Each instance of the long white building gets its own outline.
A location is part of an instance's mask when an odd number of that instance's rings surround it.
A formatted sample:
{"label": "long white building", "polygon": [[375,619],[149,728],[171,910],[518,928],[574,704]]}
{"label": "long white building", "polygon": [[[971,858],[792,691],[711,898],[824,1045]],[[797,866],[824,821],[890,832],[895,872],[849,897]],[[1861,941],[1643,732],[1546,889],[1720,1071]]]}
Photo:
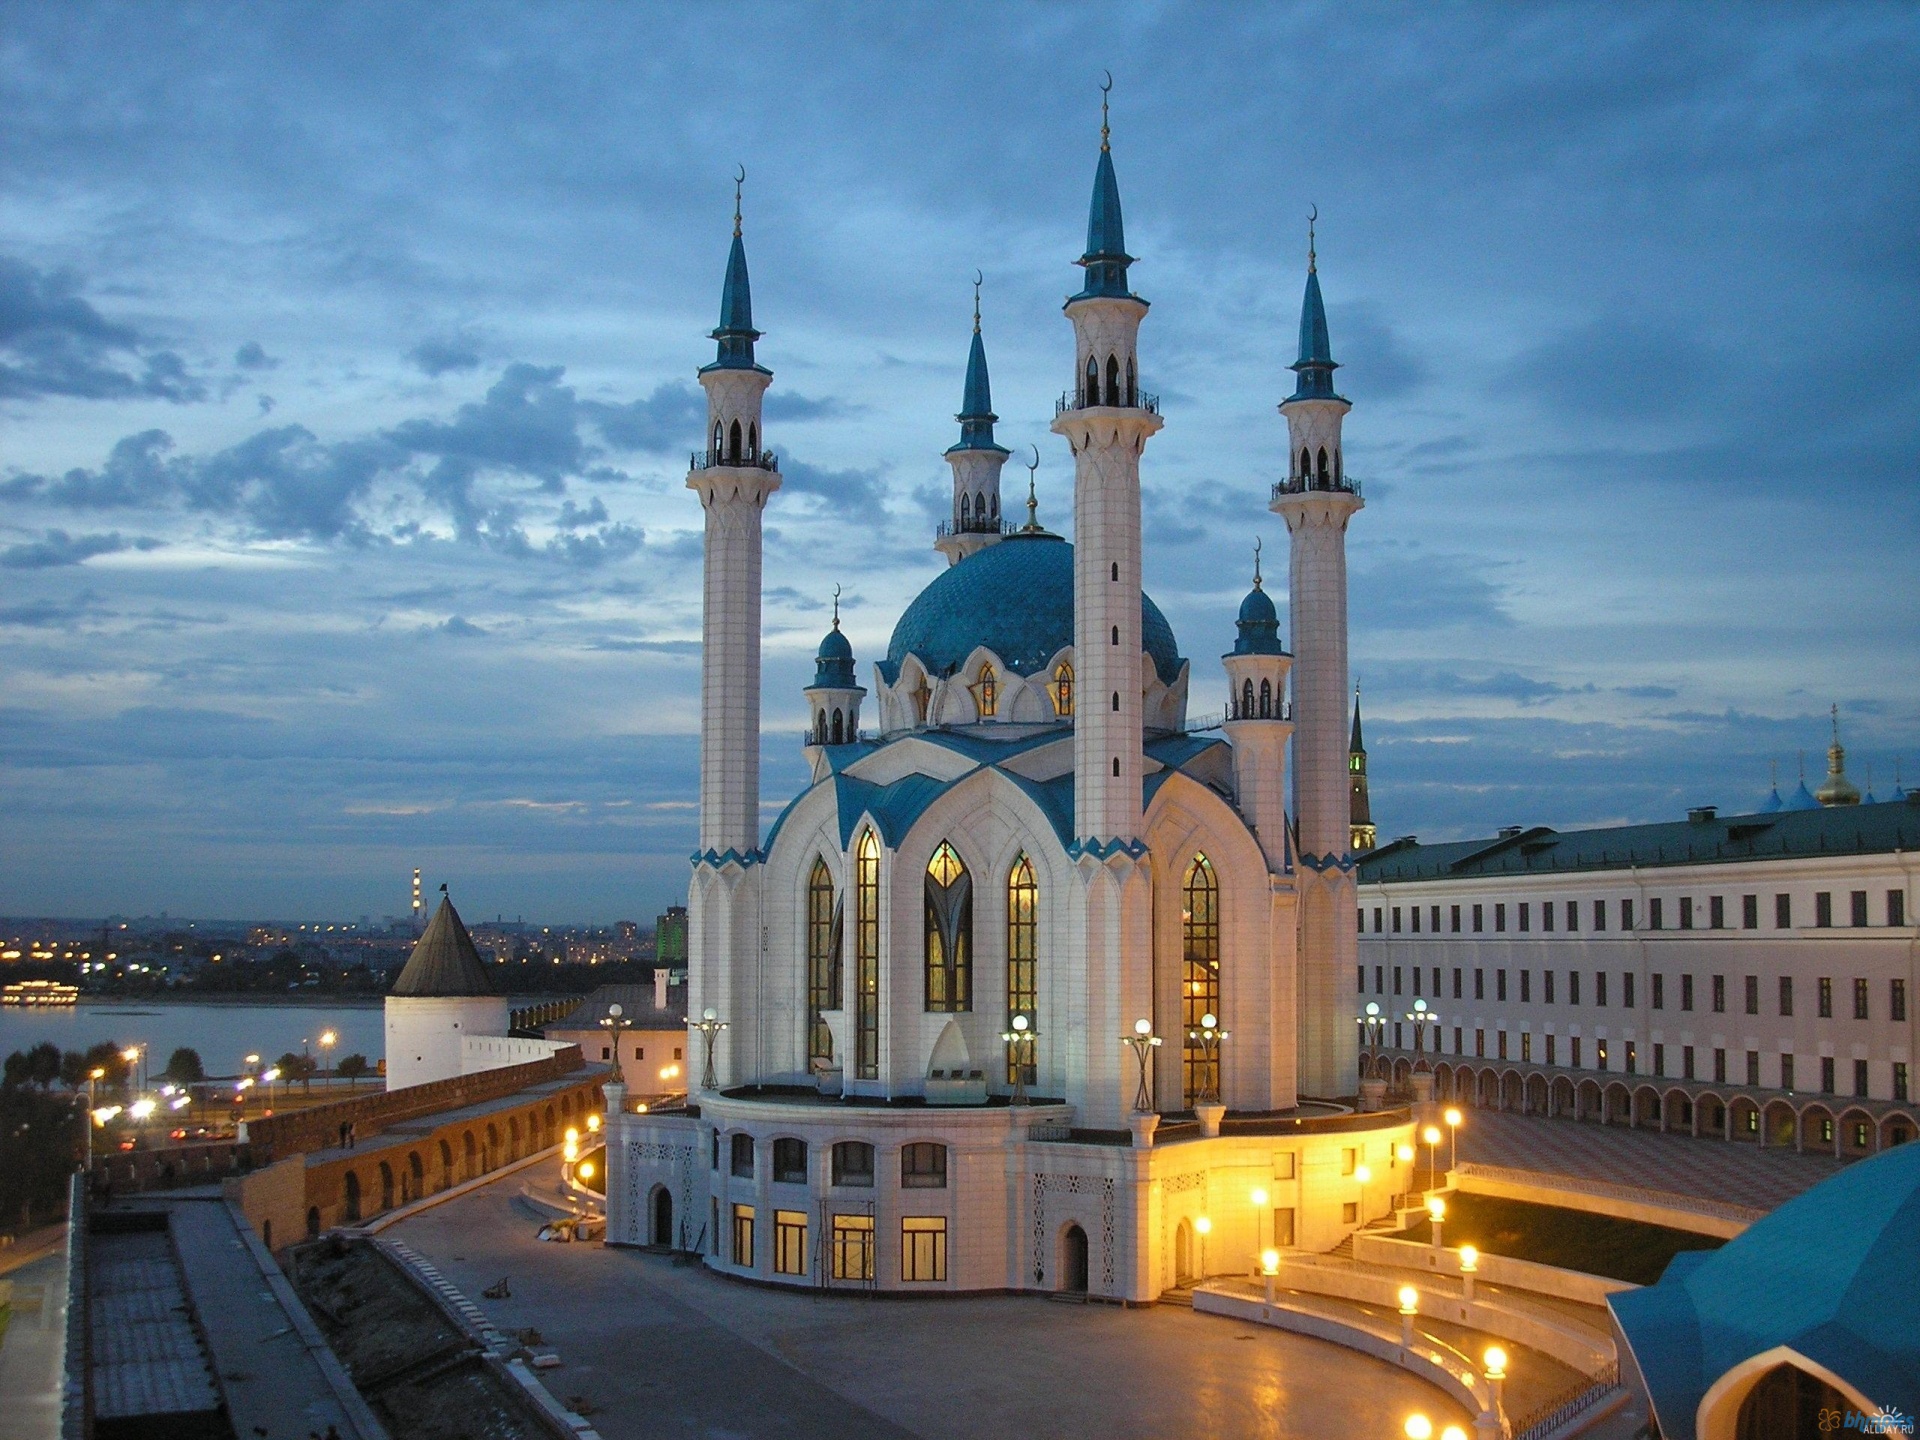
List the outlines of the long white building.
{"label": "long white building", "polygon": [[1914,1077],[1920,928],[1914,925],[1920,793],[1881,805],[1849,803],[1837,741],[1833,763],[1842,803],[1729,817],[1703,808],[1674,823],[1569,831],[1517,827],[1485,840],[1425,845],[1408,836],[1363,855],[1359,868],[1356,1030],[1389,1079],[1431,1070],[1440,1095],[1537,1113],[1562,1114],[1857,1155],[1915,1136]]}

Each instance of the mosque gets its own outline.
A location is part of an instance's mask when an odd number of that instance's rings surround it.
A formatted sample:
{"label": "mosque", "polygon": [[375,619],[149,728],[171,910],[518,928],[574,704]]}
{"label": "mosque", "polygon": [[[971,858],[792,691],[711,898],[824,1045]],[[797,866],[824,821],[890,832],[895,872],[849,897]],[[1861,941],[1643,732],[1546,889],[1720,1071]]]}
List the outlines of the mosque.
{"label": "mosque", "polygon": [[951,466],[953,506],[934,543],[949,565],[906,608],[865,684],[836,612],[807,691],[809,783],[762,834],[759,775],[763,516],[783,483],[761,419],[772,373],[759,363],[738,204],[713,361],[699,371],[710,419],[687,481],[705,509],[699,840],[688,897],[692,1094],[684,1107],[628,1113],[616,1086],[609,1098],[610,1241],[694,1250],[715,1270],[774,1283],[898,1291],[1071,1290],[1138,1302],[1206,1271],[1243,1270],[1264,1247],[1328,1250],[1411,1189],[1408,1112],[1362,1113],[1350,1100],[1358,1088],[1353,791],[1349,770],[1346,529],[1364,498],[1343,464],[1341,398],[1311,240],[1293,392],[1279,403],[1271,478],[1244,498],[1283,517],[1290,535],[1288,638],[1259,573],[1198,684],[1226,687],[1224,720],[1189,723],[1194,664],[1142,584],[1141,459],[1164,422],[1136,346],[1150,304],[1131,289],[1118,182],[1104,115],[1079,289],[1063,306],[1075,340],[1072,368],[1051,425],[1074,457],[1073,537],[1044,529],[1029,486],[1024,524],[1007,514],[978,301]]}

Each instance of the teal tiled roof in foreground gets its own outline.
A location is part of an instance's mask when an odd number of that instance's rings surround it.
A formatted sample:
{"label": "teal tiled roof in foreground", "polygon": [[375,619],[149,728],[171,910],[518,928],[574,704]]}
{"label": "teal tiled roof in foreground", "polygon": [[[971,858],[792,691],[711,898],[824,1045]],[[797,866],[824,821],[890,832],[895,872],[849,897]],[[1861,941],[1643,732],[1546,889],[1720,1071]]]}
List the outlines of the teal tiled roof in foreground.
{"label": "teal tiled roof in foreground", "polygon": [[1609,1303],[1649,1391],[1661,1434],[1692,1435],[1700,1401],[1719,1378],[1749,1358],[1783,1346],[1845,1379],[1880,1407],[1897,1407],[1911,1416],[1920,1406],[1920,1185],[1920,1144],[1906,1144],[1861,1161],[1788,1202],[1715,1252],[1685,1252],[1674,1259],[1657,1285],[1610,1296]]}
{"label": "teal tiled roof in foreground", "polygon": [[1539,826],[1500,838],[1422,845],[1410,837],[1384,845],[1358,859],[1358,879],[1365,884],[1690,865],[1740,861],[1885,853],[1920,848],[1920,803],[1889,802],[1880,804],[1778,812],[1560,832]]}

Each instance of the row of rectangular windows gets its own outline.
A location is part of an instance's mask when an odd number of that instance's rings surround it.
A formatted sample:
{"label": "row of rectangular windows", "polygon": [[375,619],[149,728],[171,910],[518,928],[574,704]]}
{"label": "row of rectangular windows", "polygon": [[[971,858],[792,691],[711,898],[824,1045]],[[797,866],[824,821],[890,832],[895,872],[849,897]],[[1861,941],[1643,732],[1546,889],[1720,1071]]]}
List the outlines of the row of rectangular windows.
{"label": "row of rectangular windows", "polygon": [[[1442,967],[1401,966],[1391,966],[1391,994],[1402,995],[1406,969],[1411,969],[1411,995],[1422,995],[1423,977],[1430,976],[1430,995],[1442,999]],[[1907,989],[1904,977],[1888,981],[1888,1018],[1899,1022],[1907,1019]],[[1853,1019],[1871,1019],[1870,982],[1865,978],[1853,978],[1851,988]],[[1815,979],[1818,1019],[1834,1017],[1834,983],[1830,976]],[[1780,975],[1777,982],[1777,1013],[1785,1018],[1795,1014],[1794,977]],[[1666,974],[1654,973],[1648,976],[1650,1009],[1666,1009]],[[1760,977],[1744,976],[1744,1014],[1760,1014]],[[1727,976],[1710,976],[1711,1011],[1727,1012]],[[1609,972],[1595,970],[1592,974],[1592,1005],[1603,1008],[1608,1005]],[[1679,1010],[1692,1011],[1695,1007],[1695,976],[1683,973],[1679,978]],[[1636,1008],[1636,972],[1620,972],[1621,1008]],[[1566,971],[1566,1005],[1582,1005],[1582,971]],[[1542,1004],[1556,1004],[1557,971],[1541,970]],[[1533,1003],[1533,970],[1520,969],[1518,1001]],[[1505,1002],[1509,999],[1508,969],[1494,969],[1495,1001]],[[1372,993],[1385,995],[1389,967],[1377,964],[1372,967]],[[1472,970],[1473,1000],[1486,1000],[1486,969]],[[1464,970],[1455,966],[1451,971],[1451,999],[1464,999]],[[1357,967],[1356,983],[1360,994],[1368,993],[1367,965]]]}
{"label": "row of rectangular windows", "polygon": [[[911,1282],[944,1282],[947,1277],[947,1219],[939,1216],[909,1216],[901,1218],[901,1280]],[[834,1280],[870,1281],[874,1280],[874,1218],[863,1214],[832,1214],[831,1218],[829,1269]],[[773,1268],[775,1274],[799,1276],[807,1273],[809,1215],[803,1211],[776,1209],[773,1213]],[[749,1269],[755,1266],[756,1209],[750,1204],[734,1204],[731,1213],[731,1258],[734,1265]]]}
{"label": "row of rectangular windows", "polygon": [[[1698,911],[1693,897],[1679,897],[1677,904],[1678,929],[1727,929],[1724,896],[1708,897],[1704,927],[1697,927]],[[1552,933],[1563,914],[1565,932],[1579,931],[1580,901],[1537,902],[1542,932]],[[1471,920],[1470,933],[1484,933],[1487,905],[1476,902],[1469,907],[1457,904],[1448,907],[1449,933],[1463,932],[1463,910]],[[1896,928],[1907,924],[1904,890],[1885,891],[1883,923]],[[1423,906],[1390,907],[1391,933],[1403,933],[1403,908],[1412,934],[1422,932]],[[1856,890],[1849,893],[1851,926],[1861,928],[1869,926],[1869,891]],[[1834,924],[1833,892],[1822,891],[1815,894],[1814,928],[1831,928]],[[1793,928],[1792,895],[1780,892],[1774,896],[1774,928]],[[1663,897],[1652,897],[1646,902],[1646,929],[1665,930],[1667,914]],[[1759,929],[1759,895],[1741,895],[1741,929]],[[1609,901],[1597,898],[1591,902],[1591,930],[1602,933],[1608,929]],[[1618,928],[1626,932],[1635,929],[1635,900],[1625,897],[1617,901]],[[1532,932],[1535,902],[1521,901],[1513,907],[1519,933]],[[1499,901],[1492,905],[1494,933],[1508,931],[1509,904]],[[1389,908],[1375,905],[1372,910],[1372,933],[1384,933]],[[1431,934],[1442,933],[1442,905],[1426,906]],[[1356,914],[1359,933],[1367,933],[1367,912],[1363,906]]]}
{"label": "row of rectangular windows", "polygon": [[[1909,1100],[1909,1072],[1907,1062],[1891,1062],[1891,1100]],[[1869,1099],[1869,1061],[1858,1058],[1852,1062],[1853,1096]],[[1795,1055],[1782,1052],[1778,1058],[1778,1089],[1795,1089]],[[1820,1093],[1836,1094],[1836,1060],[1832,1057],[1820,1057]],[[1745,1051],[1746,1085],[1762,1086],[1760,1050]],[[1719,1084],[1728,1082],[1727,1049],[1713,1049],[1713,1080]],[[1635,1041],[1623,1041],[1624,1072],[1638,1075],[1639,1052]],[[1695,1046],[1684,1045],[1680,1079],[1696,1081]],[[1568,1065],[1573,1068],[1584,1068],[1583,1037],[1570,1036]],[[1656,1042],[1652,1046],[1653,1076],[1666,1078],[1666,1045]],[[1544,1064],[1558,1065],[1558,1035],[1544,1035]],[[1595,1041],[1596,1070],[1610,1070],[1609,1041]],[[1534,1058],[1532,1033],[1521,1031],[1519,1060],[1530,1063]],[[1498,1059],[1509,1060],[1509,1031],[1500,1028],[1496,1033]],[[1485,1029],[1474,1030],[1474,1057],[1487,1058]],[[1465,1055],[1463,1027],[1453,1027],[1453,1054]],[[1401,1024],[1394,1024],[1395,1048],[1404,1048]],[[1441,1026],[1435,1026],[1435,1054],[1440,1053]]]}
{"label": "row of rectangular windows", "polygon": [[[901,1146],[901,1187],[906,1188],[947,1188],[948,1157],[946,1145],[932,1142],[916,1142]],[[875,1147],[869,1142],[843,1141],[831,1145],[831,1182],[834,1186],[872,1188],[875,1175]],[[772,1179],[777,1184],[806,1184],[808,1180],[808,1143],[797,1138],[785,1137],[772,1141]],[[730,1137],[729,1168],[733,1177],[751,1179],[755,1176],[755,1140],[749,1133],[735,1133]],[[720,1134],[716,1129],[710,1137],[710,1167],[717,1172],[721,1167]]]}

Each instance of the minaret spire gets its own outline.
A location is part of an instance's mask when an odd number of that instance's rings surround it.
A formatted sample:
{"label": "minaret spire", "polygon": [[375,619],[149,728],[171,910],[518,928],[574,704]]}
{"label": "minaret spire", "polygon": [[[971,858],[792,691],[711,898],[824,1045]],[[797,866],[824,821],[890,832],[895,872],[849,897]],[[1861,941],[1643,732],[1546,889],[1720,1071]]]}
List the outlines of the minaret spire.
{"label": "minaret spire", "polygon": [[973,297],[973,327],[964,384],[962,410],[956,417],[961,427],[959,440],[944,453],[953,471],[954,487],[951,517],[939,527],[935,547],[954,563],[1001,538],[1000,471],[1009,452],[994,439],[995,414],[992,409],[988,369],[981,327],[980,295],[985,276],[977,269]]}
{"label": "minaret spire", "polygon": [[710,335],[718,344],[716,359],[706,369],[758,369],[753,344],[762,334],[753,327],[750,284],[742,231],[741,195],[746,172],[741,165],[735,178],[736,188],[732,241],[723,288],[719,326]]}

